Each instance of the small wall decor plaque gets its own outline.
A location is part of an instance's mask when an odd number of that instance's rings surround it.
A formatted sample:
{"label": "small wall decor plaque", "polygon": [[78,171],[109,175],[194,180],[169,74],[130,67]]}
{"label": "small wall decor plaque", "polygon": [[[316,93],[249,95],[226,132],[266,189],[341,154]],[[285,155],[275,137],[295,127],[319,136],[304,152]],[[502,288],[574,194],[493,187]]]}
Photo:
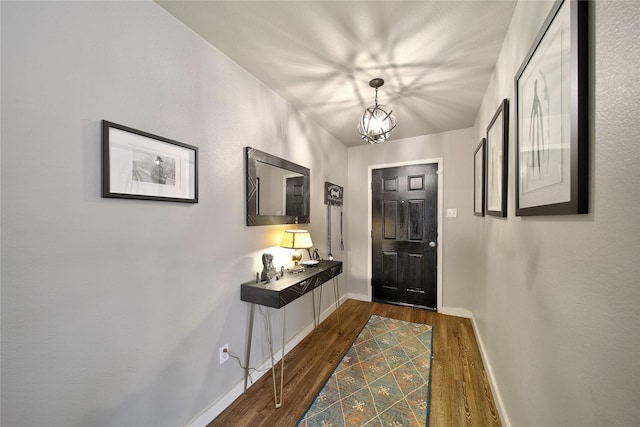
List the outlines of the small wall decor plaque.
{"label": "small wall decor plaque", "polygon": [[339,206],[343,206],[343,187],[333,184],[329,182],[325,182],[325,186],[324,199],[325,205]]}

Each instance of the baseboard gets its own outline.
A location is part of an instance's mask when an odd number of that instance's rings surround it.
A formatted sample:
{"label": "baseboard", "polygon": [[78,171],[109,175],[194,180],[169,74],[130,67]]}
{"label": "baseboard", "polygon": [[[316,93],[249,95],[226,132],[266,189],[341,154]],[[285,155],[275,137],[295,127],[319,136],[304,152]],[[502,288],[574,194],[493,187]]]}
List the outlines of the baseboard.
{"label": "baseboard", "polygon": [[371,301],[370,297],[366,295],[360,294],[349,293],[348,295],[347,293],[346,299],[350,299],[367,302],[371,302]]}
{"label": "baseboard", "polygon": [[454,307],[441,307],[440,313],[442,314],[472,319],[473,317],[471,311],[470,311],[466,309]]}
{"label": "baseboard", "polygon": [[[216,401],[208,408],[203,411],[185,426],[187,427],[205,427],[237,399],[241,395],[244,393],[244,377],[232,389]],[[312,323],[308,325],[285,344],[285,356],[297,345],[310,333],[315,329]],[[271,366],[271,359],[267,358],[250,376],[250,380],[248,383],[248,389],[264,375],[269,373]],[[335,309],[335,305],[330,303],[330,306],[321,313],[319,318],[321,322],[329,316]],[[282,353],[280,349],[275,351],[274,358],[276,362],[280,361]],[[340,305],[349,298],[356,299],[351,297],[351,293],[340,297]]]}
{"label": "baseboard", "polygon": [[478,345],[485,370],[487,374],[495,402],[503,427],[511,427],[511,425],[497,384],[494,375],[491,365],[488,359],[480,332],[475,319],[472,315],[470,318],[472,322],[475,335]]}

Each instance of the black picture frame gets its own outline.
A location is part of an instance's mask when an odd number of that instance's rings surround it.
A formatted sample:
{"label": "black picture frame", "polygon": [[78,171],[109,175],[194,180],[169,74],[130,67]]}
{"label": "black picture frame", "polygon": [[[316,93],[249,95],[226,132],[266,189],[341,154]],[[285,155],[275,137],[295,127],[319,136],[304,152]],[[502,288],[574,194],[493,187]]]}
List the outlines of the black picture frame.
{"label": "black picture frame", "polygon": [[486,138],[483,138],[474,152],[474,216],[485,216],[485,206],[486,184],[485,176],[486,162]]}
{"label": "black picture frame", "polygon": [[508,99],[503,99],[500,104],[489,125],[486,132],[486,149],[485,198],[485,214],[502,218],[507,216],[508,161],[509,110],[509,104]]}
{"label": "black picture frame", "polygon": [[588,8],[590,2],[582,1],[559,0],[554,4],[515,77],[516,149],[516,216],[524,216],[588,214],[588,91]]}
{"label": "black picture frame", "polygon": [[198,203],[198,148],[193,146],[108,121],[102,120],[102,197],[192,203]]}

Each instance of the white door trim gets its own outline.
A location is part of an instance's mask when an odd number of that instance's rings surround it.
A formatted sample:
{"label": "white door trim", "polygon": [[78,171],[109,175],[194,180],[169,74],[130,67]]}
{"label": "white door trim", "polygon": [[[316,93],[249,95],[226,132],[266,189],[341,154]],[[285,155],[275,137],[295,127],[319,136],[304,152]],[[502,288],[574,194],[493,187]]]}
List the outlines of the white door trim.
{"label": "white door trim", "polygon": [[372,171],[375,169],[380,169],[403,166],[421,164],[438,164],[437,180],[438,184],[438,207],[437,211],[438,225],[437,229],[438,235],[437,266],[437,311],[441,313],[442,307],[442,263],[443,245],[444,237],[442,229],[443,217],[443,177],[444,173],[443,164],[443,157],[430,159],[414,160],[405,162],[401,162],[371,165],[368,166],[368,227],[370,231],[368,242],[367,260],[368,264],[367,274],[368,278],[367,295],[370,302],[372,299],[372,291],[371,287],[372,271],[372,237],[371,233],[372,227]]}

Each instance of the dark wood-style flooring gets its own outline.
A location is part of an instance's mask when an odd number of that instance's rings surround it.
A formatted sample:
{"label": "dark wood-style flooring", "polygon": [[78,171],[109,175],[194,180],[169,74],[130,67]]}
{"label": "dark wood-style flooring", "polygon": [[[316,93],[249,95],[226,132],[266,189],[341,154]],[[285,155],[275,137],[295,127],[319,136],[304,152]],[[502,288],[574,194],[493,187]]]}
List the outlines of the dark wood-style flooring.
{"label": "dark wood-style flooring", "polygon": [[[499,418],[470,320],[412,308],[351,300],[347,300],[339,309],[343,333],[339,333],[336,312],[332,314],[315,330],[285,356],[284,396],[282,408],[276,409],[274,405],[272,376],[269,372],[262,377],[212,422],[208,427],[225,426],[295,426],[350,345],[372,314],[414,322],[431,324],[434,328],[429,425],[433,427],[446,426],[502,426]],[[279,369],[277,375],[279,387]]]}

